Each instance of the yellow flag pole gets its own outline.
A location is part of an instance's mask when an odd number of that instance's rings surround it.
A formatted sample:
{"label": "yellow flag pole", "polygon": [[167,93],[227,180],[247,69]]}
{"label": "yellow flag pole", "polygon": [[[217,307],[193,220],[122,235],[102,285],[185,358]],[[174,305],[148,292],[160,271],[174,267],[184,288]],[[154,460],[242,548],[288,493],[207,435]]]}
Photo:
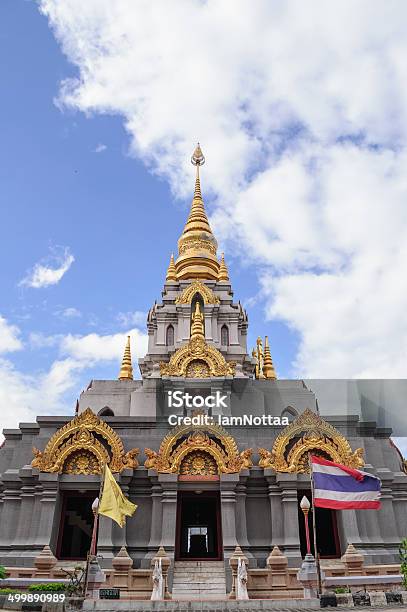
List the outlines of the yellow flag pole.
{"label": "yellow flag pole", "polygon": [[105,472],[105,465],[107,464],[102,464],[101,469],[101,479],[99,489],[99,495],[97,503],[94,508],[93,505],[97,499],[95,499],[92,505],[92,509],[94,514],[93,528],[92,533],[90,548],[87,554],[85,574],[85,592],[84,594],[86,598],[88,582],[89,564],[92,557],[96,556],[97,552],[97,541],[98,531],[99,515],[98,510],[101,498],[103,491]]}

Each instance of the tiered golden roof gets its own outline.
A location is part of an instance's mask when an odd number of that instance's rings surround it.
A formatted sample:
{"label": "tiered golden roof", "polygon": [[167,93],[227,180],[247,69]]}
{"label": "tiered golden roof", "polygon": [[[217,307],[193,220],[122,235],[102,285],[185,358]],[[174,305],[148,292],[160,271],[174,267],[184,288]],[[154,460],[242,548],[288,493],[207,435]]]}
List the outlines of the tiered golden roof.
{"label": "tiered golden roof", "polygon": [[120,372],[118,378],[120,380],[133,380],[133,372],[131,354],[130,341],[130,337],[128,335],[125,349],[121,367]]}
{"label": "tiered golden roof", "polygon": [[196,175],[195,188],[190,213],[182,234],[178,241],[178,257],[175,262],[176,280],[200,279],[211,280],[219,280],[220,263],[217,258],[217,241],[212,232],[205,209],[201,191],[199,168],[206,162],[198,142],[191,159],[192,164],[196,166]]}

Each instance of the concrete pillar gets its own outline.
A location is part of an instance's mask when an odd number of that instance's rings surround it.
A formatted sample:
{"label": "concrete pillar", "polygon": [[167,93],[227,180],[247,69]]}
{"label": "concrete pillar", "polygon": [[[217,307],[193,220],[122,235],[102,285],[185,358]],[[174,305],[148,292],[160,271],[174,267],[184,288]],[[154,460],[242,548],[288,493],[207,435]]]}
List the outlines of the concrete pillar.
{"label": "concrete pillar", "polygon": [[165,548],[170,557],[174,556],[175,544],[176,523],[178,476],[177,474],[159,474],[158,479],[162,489],[162,496],[161,500],[162,506],[162,530],[160,546]]}
{"label": "concrete pillar", "polygon": [[268,494],[270,506],[271,534],[271,538],[270,547],[275,546],[279,547],[283,545],[284,541],[284,523],[283,510],[281,498],[281,491],[276,482],[276,476],[274,470],[267,468],[264,471],[264,475],[268,485]]}
{"label": "concrete pillar", "polygon": [[220,479],[221,512],[222,524],[223,550],[224,548],[225,557],[229,557],[233,552],[239,543],[236,536],[236,488],[239,482],[239,474],[221,474]]}
{"label": "concrete pillar", "polygon": [[112,537],[113,533],[113,522],[111,518],[99,514],[98,542],[97,549],[98,554],[102,555],[103,559],[103,567],[109,566],[105,564],[105,560],[109,559],[113,559],[114,554],[113,553],[114,546]]}
{"label": "concrete pillar", "polygon": [[155,553],[160,544],[162,533],[162,490],[161,486],[158,482],[158,478],[157,473],[153,470],[149,470],[148,473],[149,478],[152,483],[151,493],[152,503],[152,509],[151,524],[149,544],[148,543],[149,554]]}
{"label": "concrete pillar", "polygon": [[285,473],[276,473],[276,482],[281,490],[281,497],[283,520],[283,540],[282,545],[286,556],[294,564],[301,563],[300,540],[299,534],[298,513],[297,484],[297,474]]}
{"label": "concrete pillar", "polygon": [[52,532],[55,520],[60,519],[56,515],[57,499],[59,492],[59,475],[52,473],[40,473],[38,480],[42,488],[40,495],[40,503],[39,516],[36,517],[37,523],[37,531],[35,541],[36,545],[42,548],[46,545],[51,545],[51,540]]}
{"label": "concrete pillar", "polygon": [[[240,546],[247,549],[249,545],[247,534],[246,500],[246,484],[250,473],[249,470],[242,470],[240,474],[239,481],[236,488],[236,528],[237,538]],[[246,553],[248,554],[252,557],[251,553]]]}
{"label": "concrete pillar", "polygon": [[20,489],[21,483],[17,470],[9,470],[2,475],[3,487],[3,502],[2,519],[0,525],[0,541],[3,547],[9,547],[13,544],[15,537],[15,531],[9,527],[15,525],[18,520],[21,501],[20,495],[21,493]]}
{"label": "concrete pillar", "polygon": [[393,472],[385,468],[377,470],[377,475],[381,480],[382,484],[381,491],[381,511],[377,513],[378,523],[379,521],[380,533],[382,534],[385,545],[391,548],[396,547],[398,548],[400,541],[397,531],[397,526],[393,503],[392,484],[394,479]]}

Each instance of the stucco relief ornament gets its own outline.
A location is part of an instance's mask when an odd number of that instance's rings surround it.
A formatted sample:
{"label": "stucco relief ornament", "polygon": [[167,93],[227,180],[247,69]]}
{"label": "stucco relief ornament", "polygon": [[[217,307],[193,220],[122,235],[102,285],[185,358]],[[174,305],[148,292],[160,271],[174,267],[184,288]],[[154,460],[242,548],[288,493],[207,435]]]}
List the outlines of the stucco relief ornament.
{"label": "stucco relief ornament", "polygon": [[189,285],[184,290],[176,299],[175,302],[177,304],[191,304],[193,297],[198,293],[202,298],[205,304],[219,304],[220,300],[211,289],[198,279],[196,279]]}
{"label": "stucco relief ornament", "polygon": [[194,378],[200,377],[205,378],[210,377],[233,376],[235,373],[236,362],[227,362],[220,351],[214,348],[209,346],[205,340],[203,315],[200,310],[199,302],[196,302],[195,309],[192,319],[191,337],[188,344],[178,349],[171,357],[169,363],[163,362],[160,363],[160,371],[162,376],[170,376]]}
{"label": "stucco relief ornament", "polygon": [[310,409],[306,410],[281,432],[275,441],[271,451],[263,448],[259,448],[259,466],[265,468],[271,468],[278,472],[304,473],[309,471],[308,459],[309,453],[323,456],[335,462],[354,468],[361,468],[364,464],[362,447],[352,451],[350,444],[342,434]]}
{"label": "stucco relief ornament", "polygon": [[135,469],[138,465],[137,457],[139,450],[135,449],[125,452],[122,440],[110,426],[91,411],[88,407],[86,410],[67,423],[50,438],[43,452],[34,447],[33,450],[34,458],[31,465],[43,472],[60,473],[91,474],[100,473],[103,465],[108,464],[112,472],[120,472],[127,468]]}
{"label": "stucco relief ornament", "polygon": [[[217,468],[216,473],[238,473],[243,469],[249,469],[252,465],[252,449],[246,449],[239,453],[235,440],[220,425],[210,424],[203,429],[192,425],[181,425],[173,429],[163,438],[158,453],[148,448],[144,449],[147,458],[144,464],[146,468],[155,470],[160,473],[196,473],[196,460],[194,464],[193,458],[205,457],[197,451],[210,455],[216,463]],[[213,474],[213,462],[207,462],[208,467],[207,474]],[[191,462],[186,460],[192,455]]]}

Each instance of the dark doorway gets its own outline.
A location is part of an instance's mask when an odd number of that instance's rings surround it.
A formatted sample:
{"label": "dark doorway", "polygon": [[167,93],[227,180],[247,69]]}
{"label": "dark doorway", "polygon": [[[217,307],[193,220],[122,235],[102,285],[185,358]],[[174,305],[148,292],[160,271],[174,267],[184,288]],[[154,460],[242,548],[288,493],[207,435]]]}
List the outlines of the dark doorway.
{"label": "dark doorway", "polygon": [[93,492],[80,494],[76,492],[68,492],[63,494],[62,508],[57,551],[57,557],[60,559],[85,560],[90,547],[93,524],[93,514],[91,506],[93,501],[97,497],[97,493]]}
{"label": "dark doorway", "polygon": [[222,560],[221,531],[220,501],[218,492],[200,493],[178,493],[176,548],[176,560],[203,560],[207,559],[216,560]]}
{"label": "dark doorway", "polygon": [[[316,508],[317,542],[318,550],[321,558],[340,558],[341,555],[337,524],[336,510],[321,508]],[[298,516],[300,537],[301,555],[305,558],[306,550],[306,541],[304,517],[303,513],[299,505],[304,494],[311,503],[311,490],[298,491]],[[313,524],[313,512],[308,513],[311,547],[311,551],[314,555]]]}

